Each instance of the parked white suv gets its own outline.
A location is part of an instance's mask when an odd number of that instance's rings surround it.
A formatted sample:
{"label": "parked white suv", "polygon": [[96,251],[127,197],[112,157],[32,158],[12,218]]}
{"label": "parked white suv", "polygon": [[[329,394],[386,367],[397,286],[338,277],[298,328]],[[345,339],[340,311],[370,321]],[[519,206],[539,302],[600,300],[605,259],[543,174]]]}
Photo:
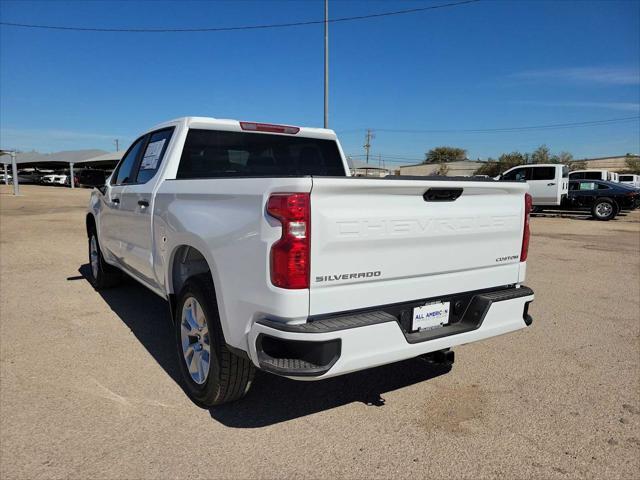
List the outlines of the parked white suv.
{"label": "parked white suv", "polygon": [[587,170],[577,170],[570,172],[569,176],[570,180],[601,180],[606,181],[619,182],[618,174],[615,172],[611,172],[607,170],[601,169],[589,169]]}
{"label": "parked white suv", "polygon": [[640,188],[640,175],[632,174],[620,174],[619,177],[619,182],[623,184],[632,186],[638,188]]}
{"label": "parked white suv", "polygon": [[474,179],[352,178],[337,138],[332,130],[189,117],[167,122],[148,131],[133,143],[104,187],[93,191],[86,219],[92,282],[97,289],[116,284],[122,270],[169,302],[175,326],[175,338],[186,391],[199,405],[210,406],[241,398],[249,388],[255,368],[296,379],[321,379],[423,355],[452,361],[451,347],[521,329],[532,322],[527,310],[534,297],[532,291],[523,285],[528,247],[530,198],[527,184]]}

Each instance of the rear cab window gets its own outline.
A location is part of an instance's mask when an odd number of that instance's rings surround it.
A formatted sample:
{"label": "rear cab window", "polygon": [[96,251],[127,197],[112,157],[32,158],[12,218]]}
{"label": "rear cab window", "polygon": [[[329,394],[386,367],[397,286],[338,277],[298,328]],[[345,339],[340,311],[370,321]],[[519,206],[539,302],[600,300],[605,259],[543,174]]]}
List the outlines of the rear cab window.
{"label": "rear cab window", "polygon": [[298,136],[201,129],[189,129],[176,176],[176,179],[250,177],[312,176],[346,176],[345,168],[336,141],[332,140]]}

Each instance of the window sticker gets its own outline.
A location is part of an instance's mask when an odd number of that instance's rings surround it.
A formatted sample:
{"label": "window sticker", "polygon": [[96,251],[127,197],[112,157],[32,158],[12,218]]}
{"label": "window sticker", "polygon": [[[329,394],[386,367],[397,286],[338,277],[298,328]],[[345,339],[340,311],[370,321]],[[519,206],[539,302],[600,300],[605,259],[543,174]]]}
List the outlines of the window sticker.
{"label": "window sticker", "polygon": [[163,149],[166,139],[161,140],[149,143],[148,145],[141,163],[140,170],[154,170],[157,168],[159,159]]}

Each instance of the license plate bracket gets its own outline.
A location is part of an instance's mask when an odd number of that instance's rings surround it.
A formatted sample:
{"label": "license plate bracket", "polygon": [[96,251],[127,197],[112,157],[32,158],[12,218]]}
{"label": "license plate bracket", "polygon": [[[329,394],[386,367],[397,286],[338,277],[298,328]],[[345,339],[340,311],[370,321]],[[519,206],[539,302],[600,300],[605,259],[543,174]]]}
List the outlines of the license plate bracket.
{"label": "license plate bracket", "polygon": [[450,302],[435,301],[437,302],[431,302],[424,305],[413,308],[412,322],[411,327],[413,332],[429,330],[443,327],[449,324],[450,306]]}

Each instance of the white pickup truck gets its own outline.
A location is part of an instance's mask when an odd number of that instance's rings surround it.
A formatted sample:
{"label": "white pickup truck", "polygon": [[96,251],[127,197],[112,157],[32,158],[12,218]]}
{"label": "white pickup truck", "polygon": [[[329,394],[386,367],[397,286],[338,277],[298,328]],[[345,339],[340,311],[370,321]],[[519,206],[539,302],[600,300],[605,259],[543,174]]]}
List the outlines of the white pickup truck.
{"label": "white pickup truck", "polygon": [[160,124],[135,140],[103,188],[93,190],[86,219],[92,284],[98,289],[116,285],[123,271],[168,301],[175,327],[175,339],[186,392],[200,406],[211,406],[241,398],[249,389],[255,368],[299,380],[322,379],[418,356],[434,361],[453,362],[451,347],[518,330],[532,323],[528,308],[534,297],[532,290],[522,284],[525,278],[531,203],[527,184],[480,179],[412,177],[352,178],[336,134],[331,130],[191,117]]}

